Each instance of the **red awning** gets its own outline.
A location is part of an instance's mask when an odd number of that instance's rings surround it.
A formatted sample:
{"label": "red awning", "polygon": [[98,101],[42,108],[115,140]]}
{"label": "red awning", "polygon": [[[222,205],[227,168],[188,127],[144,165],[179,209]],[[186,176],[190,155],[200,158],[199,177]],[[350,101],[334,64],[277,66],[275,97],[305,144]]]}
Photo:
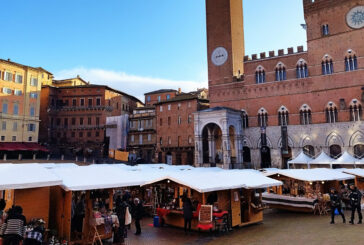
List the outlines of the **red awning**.
{"label": "red awning", "polygon": [[6,142],[8,143],[0,143],[0,151],[40,151],[49,152],[49,150],[47,148],[36,143],[16,143],[10,142],[12,143]]}

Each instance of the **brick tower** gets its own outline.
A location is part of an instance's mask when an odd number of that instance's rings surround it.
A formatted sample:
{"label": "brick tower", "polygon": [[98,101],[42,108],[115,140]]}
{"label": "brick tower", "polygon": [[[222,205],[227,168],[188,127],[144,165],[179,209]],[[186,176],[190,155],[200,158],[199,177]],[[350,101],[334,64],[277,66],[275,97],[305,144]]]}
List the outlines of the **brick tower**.
{"label": "brick tower", "polygon": [[244,72],[244,40],[243,13],[242,0],[206,0],[206,13],[207,35],[208,63],[209,88],[213,90],[217,86],[230,83],[234,81],[239,81]]}

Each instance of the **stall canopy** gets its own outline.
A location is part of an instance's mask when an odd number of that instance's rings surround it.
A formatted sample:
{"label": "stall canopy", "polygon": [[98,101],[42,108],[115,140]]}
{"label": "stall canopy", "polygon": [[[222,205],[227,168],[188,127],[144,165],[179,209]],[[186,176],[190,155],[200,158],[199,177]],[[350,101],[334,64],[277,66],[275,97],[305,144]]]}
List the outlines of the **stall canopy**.
{"label": "stall canopy", "polygon": [[315,164],[320,165],[328,165],[332,166],[331,165],[334,160],[335,159],[333,159],[323,152],[318,156],[318,157],[313,160],[309,162],[309,165]]}
{"label": "stall canopy", "polygon": [[155,179],[146,183],[146,185],[166,180],[170,180],[182,185],[189,187],[201,193],[224,190],[243,188],[248,189],[254,189],[265,188],[273,186],[278,186],[282,185],[282,182],[266,177],[258,172],[242,170],[233,170],[211,171],[199,169],[192,170],[187,171],[173,172],[172,171],[169,175],[158,178]]}
{"label": "stall canopy", "polygon": [[362,178],[364,178],[364,169],[360,169],[356,168],[358,169],[343,169],[342,171],[345,173],[361,177]]}
{"label": "stall canopy", "polygon": [[[276,174],[278,174],[291,178],[303,181],[311,182],[322,181],[340,181],[345,180],[352,179],[356,178],[353,175],[347,174],[340,171],[332,170],[334,169],[321,168],[317,168],[315,169],[295,169],[281,170]],[[274,174],[270,175],[271,176]]]}
{"label": "stall canopy", "polygon": [[302,151],[297,157],[289,161],[288,162],[288,166],[292,164],[308,164],[313,160],[312,158],[308,156]]}
{"label": "stall canopy", "polygon": [[38,164],[0,164],[0,175],[1,173],[0,182],[0,190],[21,189],[35,188],[62,185],[62,180],[50,171]]}
{"label": "stall canopy", "polygon": [[359,160],[357,159],[349,154],[349,153],[345,151],[340,157],[332,162],[333,166],[334,164],[345,165],[355,165],[355,163]]}
{"label": "stall canopy", "polygon": [[364,158],[360,159],[361,160],[357,159],[356,160],[355,165],[364,165]]}

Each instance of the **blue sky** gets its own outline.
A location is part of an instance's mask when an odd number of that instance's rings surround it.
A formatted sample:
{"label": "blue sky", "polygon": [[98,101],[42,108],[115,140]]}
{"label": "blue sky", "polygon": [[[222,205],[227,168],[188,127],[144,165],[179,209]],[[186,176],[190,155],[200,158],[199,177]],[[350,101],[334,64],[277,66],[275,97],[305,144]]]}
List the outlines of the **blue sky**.
{"label": "blue sky", "polygon": [[[87,80],[99,84],[104,83],[139,97],[145,92],[155,89],[181,87],[186,91],[207,85],[207,64],[205,20],[205,4],[203,0],[41,0],[2,0],[2,10],[0,17],[2,25],[2,39],[0,47],[0,57],[5,59],[10,58],[14,61],[31,66],[41,66],[55,74],[56,78],[63,78],[79,74]],[[244,0],[245,38],[246,54],[256,53],[301,45],[306,43],[305,31],[299,25],[305,22],[303,18],[302,0]]]}

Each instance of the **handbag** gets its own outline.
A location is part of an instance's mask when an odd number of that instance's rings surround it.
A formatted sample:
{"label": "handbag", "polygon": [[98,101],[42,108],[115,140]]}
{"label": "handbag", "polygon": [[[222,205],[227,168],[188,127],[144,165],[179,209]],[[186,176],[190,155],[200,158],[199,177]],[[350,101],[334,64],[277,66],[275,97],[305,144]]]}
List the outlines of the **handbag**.
{"label": "handbag", "polygon": [[131,213],[130,215],[129,207],[126,207],[125,216],[125,225],[127,225],[131,224],[132,220]]}

